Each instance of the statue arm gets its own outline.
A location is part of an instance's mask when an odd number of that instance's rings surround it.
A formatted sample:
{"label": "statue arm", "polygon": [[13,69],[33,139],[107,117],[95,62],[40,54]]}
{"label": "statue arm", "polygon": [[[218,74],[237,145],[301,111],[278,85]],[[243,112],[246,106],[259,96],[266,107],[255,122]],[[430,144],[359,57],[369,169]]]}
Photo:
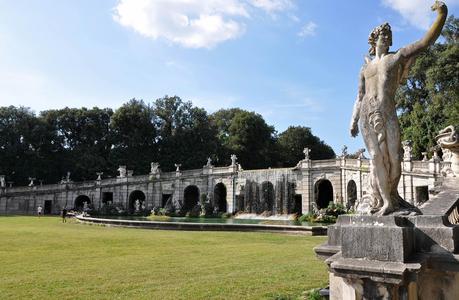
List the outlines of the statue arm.
{"label": "statue arm", "polygon": [[361,103],[363,98],[365,94],[365,82],[364,71],[364,67],[362,67],[359,77],[359,82],[358,93],[354,106],[353,111],[350,128],[350,132],[353,137],[357,136],[358,132],[358,122],[360,117],[360,113]]}
{"label": "statue arm", "polygon": [[435,42],[440,35],[446,20],[448,11],[447,7],[444,3],[440,1],[436,1],[432,7],[432,10],[437,11],[438,15],[435,21],[429,30],[422,39],[414,43],[404,47],[398,51],[398,55],[406,59],[410,59],[411,57],[415,56],[424,50]]}

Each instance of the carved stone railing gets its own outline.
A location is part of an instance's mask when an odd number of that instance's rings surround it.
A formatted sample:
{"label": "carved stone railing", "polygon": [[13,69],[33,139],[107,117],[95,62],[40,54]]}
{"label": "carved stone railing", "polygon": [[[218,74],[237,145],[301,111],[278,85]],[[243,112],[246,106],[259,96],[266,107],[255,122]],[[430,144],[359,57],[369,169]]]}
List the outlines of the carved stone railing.
{"label": "carved stone railing", "polygon": [[334,167],[339,167],[340,165],[340,164],[339,160],[333,159],[329,159],[327,160],[323,160],[311,161],[311,168],[317,168]]}
{"label": "carved stone railing", "polygon": [[417,172],[423,172],[428,173],[429,171],[429,162],[427,161],[412,161],[412,171]]}

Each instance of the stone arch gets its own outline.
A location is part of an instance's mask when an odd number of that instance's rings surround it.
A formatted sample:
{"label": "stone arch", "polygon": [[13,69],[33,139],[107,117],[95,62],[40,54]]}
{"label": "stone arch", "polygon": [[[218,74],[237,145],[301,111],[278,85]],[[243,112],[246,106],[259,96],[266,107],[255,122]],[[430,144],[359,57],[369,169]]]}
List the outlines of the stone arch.
{"label": "stone arch", "polygon": [[315,195],[314,199],[318,209],[326,208],[332,201],[333,203],[333,188],[332,184],[329,180],[325,179],[320,179],[322,180],[317,181],[314,186],[314,195]]}
{"label": "stone arch", "polygon": [[217,207],[219,212],[227,212],[227,189],[225,185],[221,182],[217,184],[216,184],[214,188],[214,205]]}
{"label": "stone arch", "polygon": [[261,184],[260,203],[257,213],[262,213],[267,211],[271,213],[275,212],[274,211],[274,196],[275,198],[274,188],[273,184],[269,181],[266,181]]}
{"label": "stone arch", "polygon": [[347,208],[351,208],[354,207],[355,204],[357,199],[357,186],[354,180],[350,180],[347,185]]}
{"label": "stone arch", "polygon": [[186,212],[191,211],[199,202],[199,200],[200,192],[198,187],[194,185],[190,185],[185,188],[184,193],[183,210]]}
{"label": "stone arch", "polygon": [[88,205],[91,203],[91,202],[90,198],[86,195],[80,195],[76,197],[74,203],[74,209],[77,211],[83,211],[85,201]]}
{"label": "stone arch", "polygon": [[129,196],[129,211],[131,211],[132,212],[136,210],[136,201],[138,200],[140,201],[140,205],[142,208],[142,204],[144,204],[146,198],[145,193],[139,190],[135,190],[131,192]]}

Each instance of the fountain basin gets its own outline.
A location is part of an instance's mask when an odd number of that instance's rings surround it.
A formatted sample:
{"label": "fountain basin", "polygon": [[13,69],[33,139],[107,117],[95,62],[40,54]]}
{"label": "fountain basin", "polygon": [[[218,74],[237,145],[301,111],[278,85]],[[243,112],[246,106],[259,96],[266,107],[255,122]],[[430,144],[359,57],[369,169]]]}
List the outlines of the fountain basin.
{"label": "fountain basin", "polygon": [[183,221],[176,221],[172,220],[168,221],[153,221],[129,219],[117,219],[103,218],[85,217],[80,215],[75,217],[79,222],[89,224],[99,224],[109,226],[129,227],[134,228],[151,229],[174,230],[205,231],[229,231],[252,232],[274,232],[300,234],[311,235],[327,235],[327,227],[322,225],[314,226],[292,225],[256,224],[232,223],[211,223]]}

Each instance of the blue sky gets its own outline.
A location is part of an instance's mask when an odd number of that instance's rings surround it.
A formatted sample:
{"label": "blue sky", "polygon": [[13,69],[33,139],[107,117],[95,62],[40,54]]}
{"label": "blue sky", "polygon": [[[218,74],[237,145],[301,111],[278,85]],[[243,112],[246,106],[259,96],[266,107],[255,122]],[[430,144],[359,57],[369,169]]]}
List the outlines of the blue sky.
{"label": "blue sky", "polygon": [[[262,114],[267,122],[281,132],[291,125],[308,126],[339,153],[345,143],[351,152],[364,146],[361,137],[354,139],[349,137],[348,127],[357,89],[357,75],[368,49],[367,36],[375,26],[387,21],[392,25],[394,33],[393,51],[420,38],[435,16],[429,9],[432,1],[423,0],[321,1],[313,0],[63,0],[0,0],[0,105],[20,105],[30,107],[36,111],[66,107],[110,107],[114,109],[133,97],[151,101],[166,95],[177,95],[211,112],[222,108],[239,107]],[[459,15],[459,0],[446,1],[451,14]]]}

